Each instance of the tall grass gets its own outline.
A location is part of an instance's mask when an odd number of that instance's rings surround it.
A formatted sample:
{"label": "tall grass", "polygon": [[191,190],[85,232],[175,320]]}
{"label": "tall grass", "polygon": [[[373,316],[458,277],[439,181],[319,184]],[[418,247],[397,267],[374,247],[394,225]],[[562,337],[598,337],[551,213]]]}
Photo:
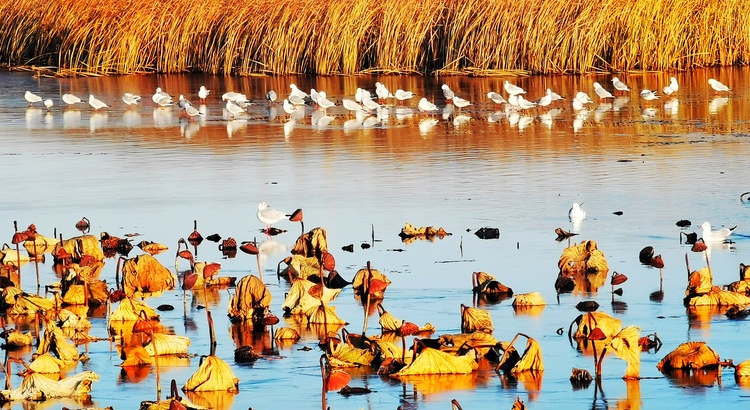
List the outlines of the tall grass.
{"label": "tall grass", "polygon": [[58,75],[136,73],[140,72],[273,73],[355,74],[364,72],[492,75],[499,72],[578,73],[597,71],[664,70],[723,65],[745,65],[750,63],[750,0],[659,0],[481,0],[258,0],[198,2],[187,0],[14,0],[0,3],[0,62],[10,66],[34,65],[58,67]]}

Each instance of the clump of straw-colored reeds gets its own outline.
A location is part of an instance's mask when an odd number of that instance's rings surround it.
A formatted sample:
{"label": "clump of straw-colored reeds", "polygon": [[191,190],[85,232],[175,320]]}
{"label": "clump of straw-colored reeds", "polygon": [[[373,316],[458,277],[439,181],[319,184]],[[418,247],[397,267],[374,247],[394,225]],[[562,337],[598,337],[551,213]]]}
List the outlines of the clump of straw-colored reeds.
{"label": "clump of straw-colored reeds", "polygon": [[516,0],[295,0],[276,1],[264,0],[198,2],[183,0],[17,0],[0,3],[0,61],[10,66],[56,66],[60,75],[154,72],[168,73],[194,71],[231,74],[276,73],[352,74],[365,72],[491,75],[498,72],[577,73],[596,71],[663,70],[722,65],[744,65],[750,63],[750,31],[740,28],[750,26],[750,2],[739,0],[708,2],[700,0],[530,0],[520,3]]}

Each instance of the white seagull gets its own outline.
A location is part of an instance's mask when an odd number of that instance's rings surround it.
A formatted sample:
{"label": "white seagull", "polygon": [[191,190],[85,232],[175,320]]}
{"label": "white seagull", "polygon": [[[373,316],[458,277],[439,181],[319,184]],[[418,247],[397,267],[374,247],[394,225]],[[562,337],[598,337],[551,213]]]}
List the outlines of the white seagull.
{"label": "white seagull", "polygon": [[641,91],[640,96],[646,100],[651,101],[660,98],[656,95],[656,91],[653,91],[645,89]]}
{"label": "white seagull", "polygon": [[269,90],[265,95],[266,100],[271,104],[275,104],[275,103],[277,99],[277,93],[273,90]]}
{"label": "white seagull", "polygon": [[29,104],[29,106],[32,106],[34,102],[42,102],[43,99],[39,96],[29,91],[25,91],[24,97]]}
{"label": "white seagull", "polygon": [[463,99],[459,97],[454,96],[452,99],[452,102],[454,106],[460,109],[473,104],[467,100]]}
{"label": "white seagull", "polygon": [[286,214],[272,208],[264,202],[260,202],[258,206],[257,216],[258,220],[266,225],[266,233],[270,229],[273,224],[277,222],[287,218]]}
{"label": "white seagull", "polygon": [[44,106],[48,109],[46,110],[50,110],[54,104],[53,100],[48,98],[43,101]]}
{"label": "white seagull", "polygon": [[418,109],[423,112],[434,111],[438,110],[438,107],[433,103],[429,101],[425,98],[424,97],[419,101],[418,105]]}
{"label": "white seagull", "polygon": [[128,106],[137,104],[141,101],[141,96],[135,95],[131,93],[124,93],[122,97],[122,101]]}
{"label": "white seagull", "polygon": [[98,109],[103,108],[109,108],[109,106],[100,100],[96,99],[93,95],[89,95],[89,105],[94,108],[95,111],[98,111]]}
{"label": "white seagull", "polygon": [[62,95],[62,101],[69,105],[72,105],[76,103],[82,103],[82,100],[78,97],[72,94],[67,93]]}
{"label": "white seagull", "polygon": [[198,93],[199,99],[202,103],[206,99],[210,92],[205,86],[201,85],[199,90]]}
{"label": "white seagull", "polygon": [[670,95],[675,92],[678,91],[679,87],[677,81],[675,77],[671,77],[670,80],[671,78],[670,84],[664,87],[662,92],[666,95]]}
{"label": "white seagull", "polygon": [[300,98],[304,100],[305,98],[309,97],[309,95],[303,91],[298,88],[296,84],[292,83],[289,87],[291,88],[290,96],[295,96]]}
{"label": "white seagull", "polygon": [[577,203],[573,203],[573,204],[569,211],[568,215],[570,220],[572,221],[579,220],[579,221],[585,219],[586,215],[586,211],[581,208],[582,202],[581,204]]}
{"label": "white seagull", "polygon": [[522,88],[513,84],[512,84],[507,80],[505,80],[504,85],[504,90],[510,95],[517,95],[526,93],[526,91]]}
{"label": "white seagull", "polygon": [[376,94],[379,100],[385,100],[389,98],[394,98],[394,97],[386,87],[386,86],[379,82],[375,82],[376,88]]}
{"label": "white seagull", "polygon": [[348,99],[343,99],[342,102],[343,107],[349,111],[354,112],[363,112],[365,111],[364,107],[355,101]]}
{"label": "white seagull", "polygon": [[452,100],[455,96],[455,94],[450,88],[447,84],[443,84],[441,87],[443,94],[447,101],[448,100]]}
{"label": "white seagull", "polygon": [[552,95],[549,93],[549,89],[548,88],[548,92],[538,100],[537,101],[536,103],[538,106],[545,107],[549,106],[552,103],[553,99]]}
{"label": "white seagull", "polygon": [[614,98],[614,96],[608,91],[601,86],[598,82],[594,82],[593,84],[594,90],[597,95],[600,99],[610,98]]}
{"label": "white seagull", "polygon": [[535,103],[525,99],[522,95],[517,95],[518,101],[518,105],[522,110],[530,109],[536,106],[536,104]]}
{"label": "white seagull", "polygon": [[230,101],[235,102],[240,98],[244,95],[243,94],[231,91],[228,91],[222,95],[222,101]]}
{"label": "white seagull", "polygon": [[618,79],[618,77],[613,77],[611,81],[612,81],[614,88],[618,91],[627,92],[625,91],[629,92],[630,90],[628,86]]}
{"label": "white seagull", "polygon": [[187,102],[187,103],[184,108],[185,111],[189,118],[189,121],[193,121],[195,116],[203,116],[204,114],[194,107],[191,103]]}
{"label": "white seagull", "polygon": [[702,229],[702,237],[705,242],[725,242],[729,236],[733,233],[737,226],[730,228],[723,228],[719,230],[712,231],[711,226],[709,222],[705,222],[698,228]]}
{"label": "white seagull", "polygon": [[154,94],[152,96],[152,100],[155,104],[160,105],[159,101],[165,98],[169,98],[171,101],[171,96],[165,92],[163,92],[161,88],[157,87]]}
{"label": "white seagull", "polygon": [[401,89],[397,89],[395,93],[395,98],[401,102],[410,99],[414,97],[414,93],[410,91],[405,91]]}
{"label": "white seagull", "polygon": [[500,105],[505,103],[505,104],[509,103],[502,97],[502,95],[496,92],[488,92],[487,97],[491,100],[496,104]]}
{"label": "white seagull", "polygon": [[232,118],[236,118],[237,115],[245,112],[245,110],[241,107],[235,103],[230,100],[227,100],[226,107],[227,111],[231,114]]}
{"label": "white seagull", "polygon": [[321,109],[323,109],[324,114],[328,115],[327,114],[327,109],[335,106],[335,103],[334,103],[325,97],[325,95],[319,93],[316,101],[318,105]]}
{"label": "white seagull", "polygon": [[712,78],[708,80],[708,82],[714,91],[719,92],[726,92],[731,91],[731,89],[725,85],[718,81]]}
{"label": "white seagull", "polygon": [[547,96],[548,94],[551,98],[553,102],[556,101],[565,99],[563,97],[558,94],[554,92],[550,89],[548,87],[547,92]]}

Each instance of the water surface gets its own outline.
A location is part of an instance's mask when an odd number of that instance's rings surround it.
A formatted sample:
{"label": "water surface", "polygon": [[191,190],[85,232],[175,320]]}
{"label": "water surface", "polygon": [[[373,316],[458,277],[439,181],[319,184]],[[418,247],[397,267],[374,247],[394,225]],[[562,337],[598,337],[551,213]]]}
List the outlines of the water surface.
{"label": "water surface", "polygon": [[[286,212],[303,208],[306,228],[324,227],[340,273],[348,280],[369,261],[393,281],[383,305],[397,317],[437,327],[436,335],[460,332],[460,304],[472,305],[471,272],[487,271],[518,293],[539,291],[549,304],[534,314],[515,313],[509,301],[481,306],[492,314],[497,339],[508,340],[521,331],[540,341],[546,369],[541,379],[513,381],[485,368],[470,376],[430,377],[404,382],[377,376],[372,369],[351,369],[352,386],[367,386],[377,392],[348,398],[329,392],[328,404],[335,409],[447,408],[454,397],[466,408],[510,408],[517,395],[531,408],[653,408],[679,402],[682,408],[703,408],[720,403],[745,406],[748,395],[727,370],[720,382],[713,374],[681,378],[665,378],[654,366],[667,353],[685,341],[705,341],[723,357],[737,362],[750,358],[750,347],[742,341],[746,323],[727,320],[721,310],[688,311],[682,304],[686,282],[685,254],[690,248],[680,244],[676,220],[691,219],[690,233],[705,220],[717,227],[738,225],[735,244],[711,247],[711,264],[717,286],[736,280],[738,263],[747,262],[748,206],[739,201],[739,194],[750,190],[746,176],[746,159],[750,153],[747,68],[675,73],[681,87],[676,96],[648,104],[637,95],[642,88],[660,89],[669,82],[669,73],[637,73],[618,75],[633,91],[606,106],[592,104],[586,113],[575,113],[569,100],[579,90],[595,96],[591,84],[597,80],[611,90],[609,75],[509,78],[536,99],[549,87],[568,98],[553,111],[507,112],[486,98],[487,91],[501,91],[504,78],[362,77],[280,77],[138,76],[69,79],[35,78],[30,73],[0,73],[4,86],[0,91],[0,169],[5,178],[0,217],[0,230],[10,242],[14,219],[23,228],[33,222],[42,234],[77,235],[73,225],[84,215],[92,221],[92,233],[131,234],[171,246],[158,260],[173,270],[176,241],[190,233],[195,218],[200,232],[245,240],[267,240],[255,215],[260,200]],[[225,314],[233,289],[211,291],[208,305],[215,319],[219,341],[217,355],[231,365],[240,382],[240,393],[190,397],[215,408],[318,408],[322,400],[316,333],[309,329],[295,346],[271,346],[269,335],[231,326]],[[641,382],[623,382],[625,364],[613,356],[605,359],[601,393],[594,395],[594,388],[573,390],[568,380],[572,366],[594,371],[592,357],[577,350],[554,331],[569,324],[579,313],[574,307],[580,300],[597,300],[605,311],[642,330],[642,335],[657,332],[665,345],[658,353],[642,353]],[[566,243],[555,242],[554,228],[573,229],[566,213],[573,202],[583,203],[588,215],[575,238],[597,240],[612,269],[630,276],[616,305],[607,285],[593,293],[556,294],[557,262]],[[271,88],[284,95],[290,84],[326,91],[333,101],[352,98],[357,87],[373,90],[375,81],[418,94],[404,106],[391,106],[387,119],[357,119],[338,106],[328,112],[336,118],[325,127],[312,123],[313,108],[292,124],[279,105],[269,109],[262,96]],[[154,369],[122,374],[112,346],[106,341],[85,346],[92,360],[69,371],[93,370],[102,376],[92,389],[93,406],[127,408],[156,396]],[[181,292],[175,291],[147,301],[152,306],[171,303],[177,309],[162,314],[161,322],[173,333],[191,337],[190,353],[205,355],[209,352],[203,293],[192,295],[184,317]],[[298,223],[282,222],[277,225],[289,232],[272,238],[278,250],[263,259],[263,278],[273,295],[272,309],[277,315],[289,285],[275,277],[276,263],[286,256],[300,231]],[[176,108],[158,108],[149,100],[157,85],[172,95],[185,94],[198,105],[197,91],[201,84],[212,90],[202,119],[190,123]],[[198,260],[220,261],[223,276],[258,275],[255,261],[246,254],[224,260],[215,243],[204,241],[198,249]],[[405,224],[442,226],[453,235],[440,239],[403,244],[397,234]],[[353,333],[362,330],[363,309],[348,288],[333,303]],[[162,363],[162,389],[173,377],[181,387],[199,365],[198,357]],[[241,91],[254,101],[244,119],[230,120],[219,97],[227,90]],[[650,297],[659,287],[659,271],[638,264],[638,251],[649,244],[666,260],[662,301]],[[82,97],[93,94],[113,107],[96,113],[86,105],[63,109],[59,97],[67,91]],[[451,113],[439,89],[443,81],[474,105]],[[232,353],[240,342],[266,355],[252,365],[235,365]],[[56,102],[52,110],[28,106],[22,95],[27,89]],[[436,102],[441,110],[430,117],[415,108],[421,95]],[[480,240],[472,232],[485,226],[501,228],[498,240]],[[731,93],[716,96],[706,79],[715,77],[734,89]],[[119,98],[125,91],[143,95],[141,106],[126,108]],[[105,315],[92,318],[94,336],[107,337]],[[36,293],[32,268],[25,264],[23,288]],[[63,401],[38,404],[14,404],[14,408],[59,408]],[[116,259],[108,259],[101,278],[113,281]],[[43,283],[57,280],[48,263],[41,266]],[[701,255],[689,254],[692,268],[702,266]],[[368,333],[378,333],[377,314],[371,317]],[[438,121],[430,130],[419,124],[432,118]],[[31,349],[13,353],[29,360]],[[353,254],[340,250],[353,243]]]}

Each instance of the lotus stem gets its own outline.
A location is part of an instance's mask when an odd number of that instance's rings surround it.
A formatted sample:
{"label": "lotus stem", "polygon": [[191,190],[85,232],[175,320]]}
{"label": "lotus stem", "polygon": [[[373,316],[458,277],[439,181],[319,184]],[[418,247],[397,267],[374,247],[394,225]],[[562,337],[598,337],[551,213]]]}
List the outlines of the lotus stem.
{"label": "lotus stem", "polygon": [[37,292],[39,292],[40,286],[40,276],[39,267],[38,252],[36,240],[36,236],[35,234],[33,239],[34,251],[34,256],[36,272],[37,286]]}
{"label": "lotus stem", "polygon": [[161,390],[160,379],[159,358],[157,349],[156,342],[153,331],[149,329],[148,334],[151,339],[153,347],[154,353],[154,359],[156,371],[157,398],[157,402],[160,399]]}
{"label": "lotus stem", "polygon": [[323,379],[322,386],[322,410],[326,410],[326,404],[327,384],[326,369],[325,367],[326,355],[327,354],[323,353],[320,358],[320,366],[322,378]]}
{"label": "lotus stem", "polygon": [[[18,277],[18,287],[20,290],[21,286],[21,271],[20,256],[20,252],[19,243],[16,243],[17,259],[17,263],[18,273],[17,271]],[[18,233],[17,225],[17,221],[13,222],[15,233]]]}
{"label": "lotus stem", "polygon": [[368,275],[367,279],[363,283],[363,290],[364,290],[362,295],[367,298],[365,306],[364,315],[364,321],[362,335],[365,336],[368,323],[369,313],[370,300],[369,289],[369,281],[372,275],[371,270],[371,265],[370,261],[367,261],[367,269]]}

